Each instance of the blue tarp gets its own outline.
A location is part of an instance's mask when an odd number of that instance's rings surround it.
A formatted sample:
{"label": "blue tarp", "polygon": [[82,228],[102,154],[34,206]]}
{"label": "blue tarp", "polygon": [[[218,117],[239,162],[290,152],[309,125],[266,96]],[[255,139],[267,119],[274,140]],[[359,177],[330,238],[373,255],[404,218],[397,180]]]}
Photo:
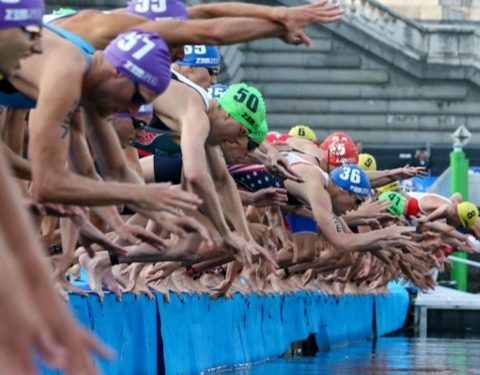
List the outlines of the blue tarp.
{"label": "blue tarp", "polygon": [[375,296],[375,303],[376,325],[376,332],[377,336],[382,336],[391,332],[401,329],[404,325],[407,316],[409,305],[409,296],[407,290],[401,286],[396,286],[392,285],[389,285],[390,293],[382,296]]}
{"label": "blue tarp", "polygon": [[[374,321],[376,321],[376,332],[380,335],[399,329],[403,325],[408,307],[408,293],[402,288],[394,288],[387,296],[343,296],[338,298],[317,293],[300,292],[287,295],[268,295],[260,296],[253,294],[246,297],[236,293],[233,298],[213,301],[206,296],[186,295],[177,296],[172,294],[170,303],[165,303],[162,296],[157,294],[155,300],[151,301],[143,297],[137,300],[131,295],[124,295],[121,303],[117,302],[112,294],[107,294],[102,305],[97,296],[91,295],[87,298],[71,295],[70,305],[75,315],[85,326],[90,328],[117,352],[117,359],[112,362],[98,361],[105,374],[170,374],[195,374],[211,368],[249,363],[283,354],[292,342],[305,339],[313,332],[320,348],[327,349],[370,338],[374,335]],[[43,374],[59,374],[44,369]]]}

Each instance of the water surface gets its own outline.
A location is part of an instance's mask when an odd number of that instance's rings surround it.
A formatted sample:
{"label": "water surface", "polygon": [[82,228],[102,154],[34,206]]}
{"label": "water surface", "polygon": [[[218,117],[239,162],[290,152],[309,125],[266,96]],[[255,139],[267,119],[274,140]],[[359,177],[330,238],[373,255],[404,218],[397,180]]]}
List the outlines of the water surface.
{"label": "water surface", "polygon": [[339,348],[326,352],[320,352],[314,357],[281,358],[246,368],[239,368],[234,370],[222,371],[221,374],[238,375],[301,375],[334,374],[480,374],[480,338],[452,338],[448,337],[432,338],[385,337],[375,341],[357,343],[345,348]]}

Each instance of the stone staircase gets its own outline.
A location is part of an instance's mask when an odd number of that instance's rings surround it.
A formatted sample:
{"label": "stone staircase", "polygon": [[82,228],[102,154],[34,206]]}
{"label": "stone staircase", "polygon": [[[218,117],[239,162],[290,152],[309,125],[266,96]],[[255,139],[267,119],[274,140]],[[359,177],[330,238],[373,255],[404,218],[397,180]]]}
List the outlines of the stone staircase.
{"label": "stone staircase", "polygon": [[480,0],[378,0],[384,5],[390,7],[404,16],[412,19],[428,21],[480,21]]}
{"label": "stone staircase", "polygon": [[[473,134],[472,143],[480,144],[480,72],[478,63],[480,40],[476,28],[470,25],[460,26],[427,26],[416,23],[372,0],[345,0],[344,5],[346,9],[344,18],[337,24],[312,27],[309,32],[314,38],[314,48],[285,46],[280,40],[257,41],[238,46],[222,47],[226,70],[222,78],[233,82],[244,81],[259,87],[266,97],[269,124],[272,129],[285,130],[297,123],[304,123],[311,126],[322,136],[333,130],[343,129],[370,145],[405,145],[411,147],[427,143],[442,145],[451,144],[450,134],[461,124],[465,124]],[[299,1],[282,0],[282,4],[299,5]]]}

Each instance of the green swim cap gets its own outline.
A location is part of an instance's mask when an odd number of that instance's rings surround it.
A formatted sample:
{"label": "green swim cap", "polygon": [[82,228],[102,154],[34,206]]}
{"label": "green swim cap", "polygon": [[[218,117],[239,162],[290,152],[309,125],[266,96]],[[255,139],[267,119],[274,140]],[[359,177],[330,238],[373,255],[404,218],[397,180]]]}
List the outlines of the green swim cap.
{"label": "green swim cap", "polygon": [[259,90],[244,83],[237,83],[239,84],[230,85],[228,89],[219,100],[219,105],[234,119],[243,125],[248,130],[248,137],[260,143],[264,140],[268,131],[268,126],[266,120],[266,106],[262,95]]}
{"label": "green swim cap", "polygon": [[62,8],[64,7],[53,10],[52,15],[59,16],[67,16],[72,15],[77,13],[78,11],[72,8]]}
{"label": "green swim cap", "polygon": [[391,204],[388,210],[390,213],[398,217],[400,217],[403,215],[406,203],[406,198],[404,197],[399,193],[391,191],[386,191],[388,192],[384,192],[377,198],[381,201],[389,201]]}

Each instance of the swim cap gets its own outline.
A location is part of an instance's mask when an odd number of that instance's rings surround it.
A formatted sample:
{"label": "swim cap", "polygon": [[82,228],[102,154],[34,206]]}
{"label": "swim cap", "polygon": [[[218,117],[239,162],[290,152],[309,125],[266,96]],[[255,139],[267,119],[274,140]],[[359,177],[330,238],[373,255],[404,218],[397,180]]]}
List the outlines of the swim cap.
{"label": "swim cap", "polygon": [[393,182],[383,186],[376,188],[377,192],[381,193],[387,191],[400,191],[401,186],[399,181],[395,181]]}
{"label": "swim cap", "polygon": [[253,139],[260,143],[264,140],[268,131],[268,126],[266,120],[266,109],[263,97],[259,90],[244,83],[239,83],[230,86],[223,96],[218,100],[220,107],[234,119],[243,125],[248,130],[248,137]]}
{"label": "swim cap", "polygon": [[176,61],[176,64],[180,66],[184,66],[201,67],[219,70],[221,65],[221,57],[218,48],[214,46],[210,45],[185,45],[184,48],[185,56],[183,60]]}
{"label": "swim cap", "polygon": [[107,59],[118,71],[132,80],[150,89],[159,95],[165,91],[170,81],[171,74],[170,70],[171,60],[168,47],[159,35],[138,30],[132,30],[118,36],[104,49],[104,54]]}
{"label": "swim cap", "polygon": [[317,138],[314,131],[308,126],[298,124],[300,125],[296,125],[291,128],[288,134],[291,136],[303,137],[311,141],[315,141],[318,139]]}
{"label": "swim cap", "polygon": [[331,180],[340,188],[345,191],[350,192],[360,197],[365,198],[372,195],[371,190],[370,182],[365,172],[355,164],[347,164],[332,171],[330,175]]}
{"label": "swim cap", "polygon": [[42,18],[45,8],[44,0],[0,0],[0,29],[27,26],[38,25],[38,26],[42,25]]}
{"label": "swim cap", "polygon": [[400,193],[394,192],[384,192],[377,198],[381,201],[388,201],[390,202],[390,206],[388,209],[389,212],[395,216],[400,217],[404,214],[404,212],[406,204],[406,198],[401,195]]}
{"label": "swim cap", "polygon": [[345,133],[341,132],[335,132],[330,135],[321,143],[320,147],[326,152],[324,157],[327,162],[331,165],[336,167],[345,164],[358,164],[358,153],[353,141],[350,136]]}
{"label": "swim cap", "polygon": [[133,115],[127,112],[118,112],[114,114],[115,117],[120,118],[130,118],[135,117],[133,118],[142,117],[148,117],[153,115],[153,105],[151,104],[147,104],[140,106],[139,110],[134,114]]}
{"label": "swim cap", "polygon": [[377,169],[377,165],[375,157],[370,154],[366,153],[362,153],[358,155],[358,163],[359,167],[365,171],[376,171]]}
{"label": "swim cap", "polygon": [[189,16],[187,8],[183,2],[179,0],[130,0],[127,5],[127,12],[153,21],[161,19],[188,19]]}
{"label": "swim cap", "polygon": [[209,95],[214,99],[220,99],[223,95],[228,89],[228,86],[221,84],[217,84],[210,86],[208,90]]}
{"label": "swim cap", "polygon": [[463,227],[468,228],[472,227],[475,223],[479,215],[478,209],[476,205],[470,202],[462,202],[457,205],[457,213]]}
{"label": "swim cap", "polygon": [[420,213],[420,209],[419,204],[417,199],[413,198],[409,198],[407,201],[407,208],[405,212],[405,217],[408,219],[413,217],[417,217]]}

